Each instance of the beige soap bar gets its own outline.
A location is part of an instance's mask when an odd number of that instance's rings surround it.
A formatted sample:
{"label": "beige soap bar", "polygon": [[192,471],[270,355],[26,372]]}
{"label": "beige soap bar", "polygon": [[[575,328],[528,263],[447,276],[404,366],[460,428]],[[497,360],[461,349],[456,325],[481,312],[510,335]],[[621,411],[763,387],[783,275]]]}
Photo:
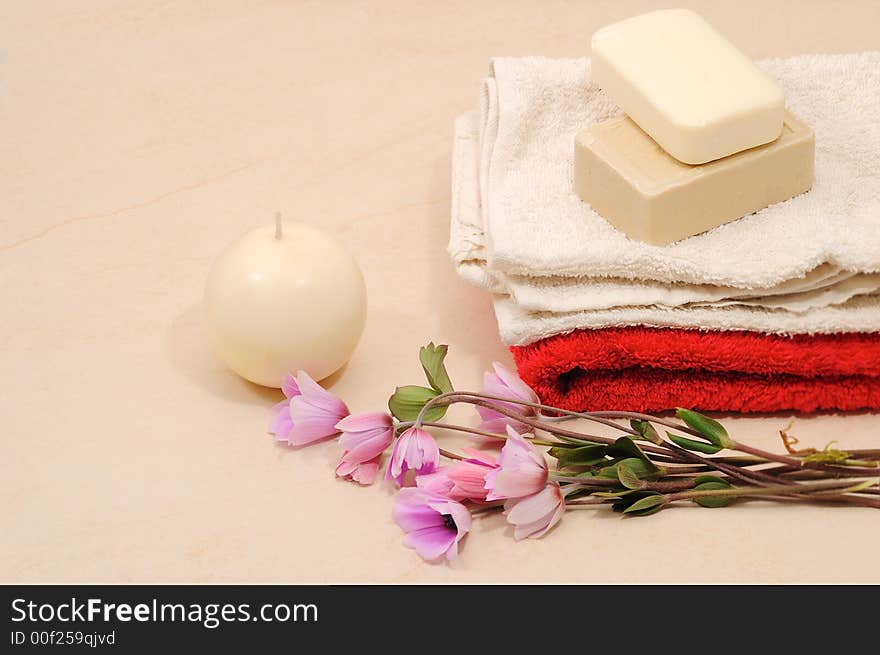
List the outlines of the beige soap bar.
{"label": "beige soap bar", "polygon": [[654,244],[665,244],[695,235],[804,192],[812,186],[814,166],[814,134],[810,128],[787,111],[781,136],[771,143],[701,165],[687,165],[672,157],[630,119],[624,116],[612,119],[583,130],[575,137],[574,185],[576,193],[597,212],[627,236]]}
{"label": "beige soap bar", "polygon": [[674,157],[686,163],[701,164],[773,141],[781,134],[784,108],[783,94],[780,86],[699,15],[687,9],[667,9],[633,17],[600,29],[592,37],[592,78],[636,123]]}

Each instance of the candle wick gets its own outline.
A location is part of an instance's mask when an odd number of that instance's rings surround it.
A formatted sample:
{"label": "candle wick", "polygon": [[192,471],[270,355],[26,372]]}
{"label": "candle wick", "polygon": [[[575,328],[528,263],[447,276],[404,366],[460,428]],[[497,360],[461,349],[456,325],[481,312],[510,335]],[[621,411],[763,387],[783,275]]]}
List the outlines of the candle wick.
{"label": "candle wick", "polygon": [[281,212],[276,212],[275,217],[275,239],[280,240],[282,237],[282,217]]}

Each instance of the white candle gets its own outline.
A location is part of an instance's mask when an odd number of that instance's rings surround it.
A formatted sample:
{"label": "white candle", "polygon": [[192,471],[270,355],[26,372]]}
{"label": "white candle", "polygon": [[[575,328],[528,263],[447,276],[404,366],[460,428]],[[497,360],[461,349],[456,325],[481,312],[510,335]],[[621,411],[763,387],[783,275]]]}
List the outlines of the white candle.
{"label": "white candle", "polygon": [[284,373],[303,369],[316,380],[327,377],[347,362],[356,347],[365,323],[366,293],[362,274],[353,256],[335,239],[320,230],[298,223],[282,223],[279,214],[275,224],[253,230],[230,245],[215,261],[209,274],[204,298],[207,324],[218,353],[231,369],[248,380],[269,387],[279,387]]}

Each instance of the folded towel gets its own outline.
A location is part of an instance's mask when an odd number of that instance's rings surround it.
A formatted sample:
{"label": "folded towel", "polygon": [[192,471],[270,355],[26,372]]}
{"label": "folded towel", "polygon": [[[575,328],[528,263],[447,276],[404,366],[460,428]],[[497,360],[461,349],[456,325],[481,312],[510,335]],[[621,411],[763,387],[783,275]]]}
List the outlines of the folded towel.
{"label": "folded towel", "polygon": [[768,289],[744,289],[714,285],[677,284],[651,281],[635,281],[610,278],[596,278],[585,284],[576,278],[527,278],[520,276],[505,276],[506,291],[519,306],[531,311],[565,312],[651,305],[674,307],[693,304],[712,306],[739,305],[780,309],[800,313],[819,307],[844,303],[855,296],[877,294],[880,290],[880,274],[865,274],[840,271],[829,265],[823,265],[801,277],[792,279]]}
{"label": "folded towel", "polygon": [[612,409],[631,411],[666,411],[681,406],[707,411],[763,412],[789,410],[807,412],[832,409],[843,410],[874,409],[880,407],[880,334],[858,334],[782,337],[744,332],[709,332],[635,327],[621,329],[583,330],[549,338],[527,346],[511,348],[520,374],[545,403],[571,410]]}
{"label": "folded towel", "polygon": [[[880,107],[867,101],[864,90],[880,83],[880,53],[796,57],[763,63],[785,86],[790,106],[813,126],[817,134],[816,186],[806,195],[670,246],[661,247],[629,241],[575,197],[570,188],[573,134],[584,124],[614,114],[600,92],[587,84],[589,66],[587,60],[501,59],[493,62],[494,75],[484,84],[481,115],[467,114],[457,119],[453,158],[453,203],[449,251],[462,277],[499,295],[495,305],[502,337],[508,344],[522,344],[575,328],[644,325],[767,331],[781,334],[876,330],[880,325],[880,299],[876,298],[880,264],[879,231],[872,226],[880,216]],[[555,275],[582,256],[581,277]],[[521,256],[523,265],[497,268]],[[496,146],[519,141],[520,148]],[[483,226],[501,227],[501,236]],[[560,266],[548,271],[554,264],[558,250]],[[533,274],[518,274],[517,267]]]}
{"label": "folded towel", "polygon": [[[495,58],[482,90],[478,151],[469,163],[456,156],[455,186],[465,201],[455,212],[479,206],[479,213],[455,218],[470,225],[456,229],[450,251],[457,262],[486,260],[493,271],[507,275],[610,277],[731,286],[752,289],[767,288],[801,276],[826,262],[851,272],[880,272],[880,105],[867,90],[880,88],[880,52],[844,55],[813,55],[763,61],[761,65],[783,86],[789,108],[816,131],[816,180],[811,192],[697,236],[664,247],[628,240],[572,192],[573,137],[580,129],[618,114],[618,108],[591,82],[587,59]],[[462,128],[475,117],[462,117],[456,128]],[[463,128],[455,141],[471,139]]]}
{"label": "folded towel", "polygon": [[800,313],[736,305],[720,307],[691,306],[675,307],[622,307],[605,310],[559,313],[528,312],[506,297],[496,296],[494,306],[501,338],[507,345],[525,345],[547,337],[580,329],[596,329],[633,326],[671,327],[687,329],[750,331],[779,335],[828,334],[851,332],[867,333],[880,331],[880,296],[859,296],[845,303],[816,308],[808,312]]}

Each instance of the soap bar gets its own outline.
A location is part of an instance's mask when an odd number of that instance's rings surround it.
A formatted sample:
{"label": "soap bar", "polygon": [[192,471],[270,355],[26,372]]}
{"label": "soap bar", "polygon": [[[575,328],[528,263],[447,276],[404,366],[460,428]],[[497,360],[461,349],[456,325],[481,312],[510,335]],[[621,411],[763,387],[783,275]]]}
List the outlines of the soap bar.
{"label": "soap bar", "polygon": [[814,134],[810,128],[790,113],[785,112],[782,136],[771,143],[701,165],[687,165],[673,158],[631,120],[623,115],[581,130],[575,137],[574,186],[576,193],[598,213],[629,237],[659,245],[686,238],[805,192],[812,186],[814,165]]}
{"label": "soap bar", "polygon": [[721,158],[774,140],[781,134],[784,109],[784,97],[779,85],[697,14],[684,8],[657,11],[627,19],[598,30],[592,38],[592,79],[622,110],[671,155],[684,163],[699,164]]}

